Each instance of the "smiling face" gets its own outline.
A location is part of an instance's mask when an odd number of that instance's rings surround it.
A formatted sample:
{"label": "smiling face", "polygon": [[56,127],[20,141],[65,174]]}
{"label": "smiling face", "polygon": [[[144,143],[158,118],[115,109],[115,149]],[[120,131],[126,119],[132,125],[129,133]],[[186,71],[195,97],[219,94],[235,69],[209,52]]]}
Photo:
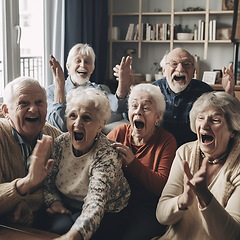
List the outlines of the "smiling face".
{"label": "smiling face", "polygon": [[98,134],[102,129],[103,125],[99,119],[99,115],[98,110],[94,107],[93,103],[88,103],[84,105],[75,104],[70,111],[67,116],[67,128],[71,136],[71,138],[73,149],[75,156],[80,156],[88,152],[92,147],[94,145],[95,139]]}
{"label": "smiling face", "polygon": [[129,109],[128,113],[130,122],[132,129],[132,136],[135,143],[135,144],[139,143],[140,144],[144,143],[149,139],[150,139],[154,132],[156,127],[155,128],[155,123],[160,121],[161,114],[157,112],[156,104],[153,98],[147,93],[142,92],[138,92],[130,99],[132,99],[130,103],[129,104]]}
{"label": "smiling face", "polygon": [[95,69],[93,60],[90,55],[83,55],[79,53],[76,54],[76,55],[71,58],[71,62],[70,60],[66,65],[68,72],[69,76],[70,76],[72,81],[74,84],[75,85],[84,85],[90,78],[90,77],[94,70]]}
{"label": "smiling face", "polygon": [[169,85],[169,86],[174,93],[178,93],[184,90],[189,84],[193,76],[195,70],[194,67],[194,60],[192,56],[186,51],[180,48],[176,48],[169,53],[166,58],[166,63],[163,69],[164,76],[166,76],[167,81]]}
{"label": "smiling face", "polygon": [[4,109],[6,118],[8,118],[12,125],[23,138],[29,142],[35,141],[43,127],[45,123],[47,108],[46,94],[40,86],[34,85],[30,86],[19,86],[15,91],[12,100],[11,104]]}
{"label": "smiling face", "polygon": [[229,130],[227,122],[223,113],[217,110],[210,108],[212,109],[207,109],[204,111],[198,114],[196,120],[196,127],[198,139],[199,144],[200,148],[205,155],[213,159],[214,159],[222,155],[227,149],[229,141],[234,135],[233,131]]}

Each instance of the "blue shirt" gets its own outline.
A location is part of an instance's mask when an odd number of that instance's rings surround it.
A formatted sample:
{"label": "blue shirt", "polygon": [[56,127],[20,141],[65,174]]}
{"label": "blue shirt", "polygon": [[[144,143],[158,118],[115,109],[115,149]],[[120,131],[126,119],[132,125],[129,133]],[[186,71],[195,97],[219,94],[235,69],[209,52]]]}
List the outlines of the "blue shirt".
{"label": "blue shirt", "polygon": [[[66,102],[62,103],[62,104],[54,102],[54,98],[55,84],[51,84],[47,89],[47,105],[48,103],[47,112],[47,122],[61,130],[61,131],[65,132],[67,131],[66,122],[65,112],[66,108]],[[113,120],[114,118],[114,114],[118,113],[122,113],[125,109],[126,101],[128,100],[124,99],[118,99],[115,94],[110,93],[106,93],[108,97],[110,102],[112,115],[110,120],[107,122],[110,123],[112,118]],[[68,77],[65,82],[65,96],[71,90],[75,88],[77,88],[78,87],[74,85],[69,76]],[[101,86],[93,82],[88,81],[86,85],[86,87],[93,87],[98,89],[104,91]]]}
{"label": "blue shirt", "polygon": [[153,82],[152,84],[160,87],[161,91],[165,97],[166,105],[166,109],[163,117],[162,126],[171,133],[175,136],[178,147],[184,143],[195,140],[197,139],[196,134],[191,131],[190,126],[189,113],[191,109],[193,104],[199,96],[200,97],[203,93],[213,91],[213,89],[207,84],[201,81],[194,79],[192,79],[190,83],[185,90],[177,94],[172,91],[169,86],[167,82],[166,78]]}

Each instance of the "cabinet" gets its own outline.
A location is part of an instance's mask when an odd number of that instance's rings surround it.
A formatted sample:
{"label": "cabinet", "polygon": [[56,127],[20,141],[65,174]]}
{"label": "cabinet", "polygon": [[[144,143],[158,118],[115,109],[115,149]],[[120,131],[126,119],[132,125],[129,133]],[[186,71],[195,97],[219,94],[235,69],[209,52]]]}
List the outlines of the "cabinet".
{"label": "cabinet", "polygon": [[[198,1],[184,0],[111,0],[109,2],[109,78],[113,79],[112,67],[120,62],[121,57],[130,53],[133,57],[133,70],[137,73],[145,74],[146,73],[153,73],[153,62],[161,60],[165,53],[176,47],[182,47],[188,50],[192,55],[196,55],[200,57],[200,80],[204,71],[211,71],[214,69],[220,69],[224,66],[228,66],[233,60],[233,43],[229,40],[209,40],[209,21],[216,20],[216,28],[231,28],[232,24],[233,10],[222,10],[222,0],[200,0]],[[144,23],[149,23],[153,25],[157,23],[167,23],[169,27],[168,38],[164,40],[147,40],[140,37],[135,40],[124,40],[130,23],[141,26]],[[199,24],[199,20],[205,21],[204,30],[204,40],[176,40],[174,32],[178,24],[193,30],[194,26]],[[113,29],[118,29],[120,33],[118,38],[113,38]],[[191,6],[193,9],[200,8],[204,10],[198,11],[182,11]],[[142,28],[139,28],[139,36],[142,36]]]}

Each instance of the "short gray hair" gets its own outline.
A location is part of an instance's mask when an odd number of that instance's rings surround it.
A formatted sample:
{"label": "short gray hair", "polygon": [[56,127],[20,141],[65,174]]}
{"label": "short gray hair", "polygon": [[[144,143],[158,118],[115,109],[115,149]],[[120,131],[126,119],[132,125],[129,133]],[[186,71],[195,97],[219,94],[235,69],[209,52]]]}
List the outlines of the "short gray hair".
{"label": "short gray hair", "polygon": [[[160,62],[160,66],[163,68],[165,68],[165,66],[167,62],[167,58],[168,54],[172,51],[168,52],[163,56],[163,57]],[[196,61],[195,57],[186,50],[182,48],[179,48],[179,51],[181,49],[183,51],[189,54],[192,58],[194,66],[195,69],[196,67]],[[177,47],[176,49],[178,49]],[[174,48],[173,50],[175,50]]]}
{"label": "short gray hair", "polygon": [[110,119],[111,113],[110,103],[108,98],[106,94],[102,91],[92,87],[78,87],[68,92],[66,99],[67,104],[66,109],[66,116],[67,116],[75,104],[77,104],[81,106],[85,106],[90,103],[94,103],[94,107],[95,107],[99,114],[100,122],[104,122],[105,120],[105,123]]}
{"label": "short gray hair", "polygon": [[45,97],[46,99],[46,91],[44,87],[42,86],[41,85],[37,80],[30,77],[25,76],[21,76],[13,80],[7,84],[4,90],[3,95],[3,103],[7,105],[8,107],[12,102],[12,101],[16,95],[16,89],[20,87],[21,86],[36,86],[40,87],[43,91]]}
{"label": "short gray hair", "polygon": [[91,57],[93,62],[93,66],[95,62],[95,53],[92,47],[88,44],[79,43],[75,45],[70,49],[70,50],[68,54],[67,60],[66,63],[69,64],[72,60],[73,57],[80,53],[82,55],[86,55]]}
{"label": "short gray hair", "polygon": [[154,100],[156,104],[157,112],[160,113],[161,113],[161,117],[160,122],[162,119],[163,115],[165,111],[166,105],[164,96],[161,91],[159,87],[151,84],[146,83],[142,83],[132,87],[131,90],[128,101],[128,105],[130,105],[133,98],[133,96],[139,95],[137,94],[140,93],[140,92],[149,94]]}
{"label": "short gray hair", "polygon": [[196,133],[196,127],[195,125],[198,114],[202,112],[206,109],[208,108],[212,108],[221,111],[224,115],[228,125],[229,129],[229,130],[233,131],[237,134],[240,134],[240,104],[239,100],[227,93],[223,91],[219,91],[215,92],[205,93],[198,98],[193,105],[193,106],[190,112],[190,122],[191,130]]}

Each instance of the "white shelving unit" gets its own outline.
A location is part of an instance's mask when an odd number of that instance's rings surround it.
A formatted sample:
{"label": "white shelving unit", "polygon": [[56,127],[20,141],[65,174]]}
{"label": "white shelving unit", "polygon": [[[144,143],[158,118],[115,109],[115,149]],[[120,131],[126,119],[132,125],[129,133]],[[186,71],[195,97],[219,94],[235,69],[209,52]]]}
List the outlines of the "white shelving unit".
{"label": "white shelving unit", "polygon": [[[120,39],[114,41],[110,36],[109,39],[109,75],[110,79],[113,77],[112,72],[112,67],[116,64],[116,60],[113,60],[114,54],[117,55],[117,50],[119,46],[122,46],[121,50],[128,48],[136,49],[135,59],[138,58],[135,64],[144,65],[142,57],[144,56],[144,62],[150,67],[155,60],[149,59],[159,48],[163,53],[179,46],[184,48],[189,47],[201,53],[201,60],[207,60],[209,51],[210,49],[214,49],[220,44],[221,48],[229,47],[230,57],[232,53],[231,50],[233,46],[230,40],[209,40],[209,22],[211,19],[215,19],[224,25],[226,21],[230,28],[232,23],[233,10],[222,10],[222,0],[213,1],[207,0],[192,1],[188,0],[140,0],[129,0],[124,2],[123,0],[110,0],[109,5],[109,35],[112,36],[111,30],[113,26],[117,26],[121,30]],[[124,40],[127,29],[129,23],[139,24],[140,27],[142,23],[147,22],[147,21],[154,24],[158,21],[164,21],[168,23],[170,27],[170,36],[169,40],[144,40],[140,38],[137,40]],[[198,19],[202,19],[205,23],[205,36],[204,40],[186,40],[188,41],[176,40],[174,37],[174,26],[177,24],[188,25],[186,24],[192,25],[197,22]],[[194,4],[201,4],[203,11],[183,11],[183,8]],[[155,8],[161,8],[161,11],[157,12],[154,11]],[[227,63],[232,59],[226,59]],[[119,55],[117,60],[118,62],[120,58]],[[128,1],[128,5],[124,3]],[[160,55],[160,59],[164,55]],[[141,32],[138,33],[141,37]],[[223,62],[222,67],[225,63]]]}

